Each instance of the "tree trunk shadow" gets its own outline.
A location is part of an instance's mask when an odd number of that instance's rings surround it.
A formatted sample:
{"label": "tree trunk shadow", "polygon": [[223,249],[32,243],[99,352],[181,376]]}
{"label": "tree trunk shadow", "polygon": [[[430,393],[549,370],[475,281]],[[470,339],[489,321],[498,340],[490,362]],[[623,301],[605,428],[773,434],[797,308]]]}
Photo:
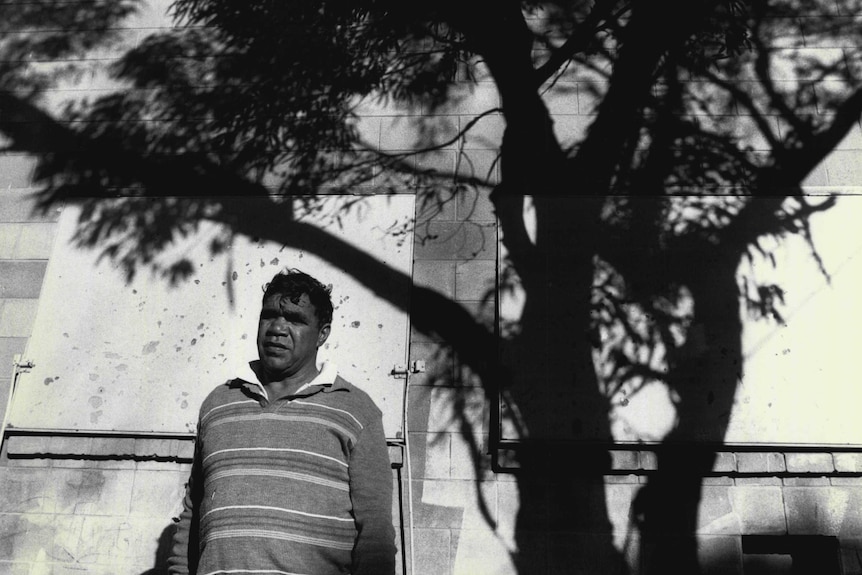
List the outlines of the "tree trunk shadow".
{"label": "tree trunk shadow", "polygon": [[634,502],[633,515],[638,518],[643,539],[642,562],[646,574],[675,572],[695,574],[701,572],[697,541],[698,517],[704,479],[713,471],[716,460],[716,447],[724,442],[736,390],[742,376],[742,323],[740,318],[738,286],[735,275],[738,259],[729,254],[718,258],[703,258],[707,264],[694,272],[687,283],[695,303],[695,314],[687,342],[675,352],[668,382],[678,395],[678,424],[658,449],[658,467]]}
{"label": "tree trunk shadow", "polygon": [[547,283],[526,286],[526,302],[520,323],[521,333],[503,347],[503,360],[512,379],[508,391],[518,411],[523,438],[519,447],[517,479],[520,497],[520,506],[516,524],[517,557],[515,561],[519,574],[546,573],[574,573],[620,575],[630,572],[623,555],[614,545],[614,527],[609,516],[605,478],[610,466],[609,447],[611,439],[608,398],[601,394],[593,361],[591,327],[593,257],[586,251],[560,246],[565,255],[556,254],[547,265],[552,266]]}

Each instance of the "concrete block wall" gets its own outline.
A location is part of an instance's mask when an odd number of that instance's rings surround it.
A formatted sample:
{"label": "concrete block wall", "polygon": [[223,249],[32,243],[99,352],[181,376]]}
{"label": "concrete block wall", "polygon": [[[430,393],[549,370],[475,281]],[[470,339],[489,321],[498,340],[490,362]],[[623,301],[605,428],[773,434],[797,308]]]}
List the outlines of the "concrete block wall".
{"label": "concrete block wall", "polygon": [[862,573],[858,552],[862,533],[862,516],[860,510],[862,491],[862,479],[855,470],[851,471],[841,462],[858,459],[859,452],[832,453],[826,452],[745,453],[725,455],[737,462],[716,477],[705,480],[697,530],[700,541],[709,543],[701,547],[702,561],[722,573],[742,575],[744,566],[750,555],[744,552],[744,537],[754,535],[774,536],[776,540],[799,541],[811,536],[833,538],[839,549],[841,572],[845,575]]}
{"label": "concrete block wall", "polygon": [[[490,472],[489,453],[499,447],[490,445],[487,414],[495,407],[495,398],[487,398],[471,381],[443,342],[416,332],[411,337],[411,360],[425,360],[429,372],[412,378],[410,412],[413,477],[416,573],[474,574],[516,572],[504,555],[514,549],[514,519],[519,506],[518,485],[512,474]],[[800,537],[817,536],[835,537],[840,547],[842,574],[862,574],[860,503],[862,492],[862,464],[856,451],[792,451],[764,446],[764,451],[720,452],[713,473],[704,479],[697,534],[704,573],[742,575],[753,563],[745,547],[746,536]],[[482,242],[492,233],[493,209],[484,193],[432,210],[418,209],[413,282],[434,289],[472,310],[483,322],[493,318],[481,304],[495,280],[494,254]],[[656,467],[654,452],[612,451],[613,474],[606,477],[606,497],[616,547],[622,551],[631,530],[631,503]],[[862,131],[857,121],[848,136],[805,181],[807,190],[858,194],[862,181]],[[563,77],[546,99],[554,118],[556,132],[565,142],[580,138],[590,121],[594,103],[576,79]],[[534,551],[536,572],[543,572],[550,534],[540,534]],[[481,137],[469,138],[468,153],[490,153],[494,147]],[[841,57],[840,48],[811,44],[810,51]],[[638,548],[626,556],[633,573],[642,572]],[[457,402],[467,406],[467,426],[451,412]],[[489,141],[499,143],[500,118],[491,115],[488,126],[497,132]],[[493,98],[480,85],[479,98],[489,109],[494,105]],[[483,505],[497,523],[496,533],[481,514]],[[471,461],[470,445],[479,445],[478,462]],[[452,165],[451,156],[435,157],[439,165]],[[765,149],[765,142],[752,140],[753,149]],[[492,185],[500,174],[491,170],[489,180]],[[464,500],[465,481],[473,496]],[[476,210],[468,214],[461,205],[474,205]],[[452,125],[465,125],[464,116]]]}
{"label": "concrete block wall", "polygon": [[[862,573],[860,554],[862,478],[855,466],[862,454],[856,447],[837,451],[794,450],[782,451],[727,451],[719,453],[713,471],[703,479],[696,534],[703,573],[730,575],[745,575],[756,560],[790,561],[786,546],[806,545],[809,539],[830,539],[835,546],[843,575]],[[632,523],[633,502],[655,471],[656,453],[648,450],[611,450],[611,467],[605,478],[605,495],[614,546],[625,556],[633,574],[642,573],[642,553],[649,548],[641,546],[636,528]],[[512,522],[518,507],[518,487],[511,474],[488,474],[479,482],[483,492],[497,492],[496,516],[500,538],[513,533]],[[547,562],[548,542],[560,533],[536,533],[537,540],[534,548],[528,550],[535,560],[536,572],[545,573],[541,566]],[[746,539],[754,536],[774,540],[775,549],[766,557],[746,549]],[[451,573],[517,573],[512,567],[498,564],[493,568],[483,566],[474,571],[463,570],[450,558]],[[500,558],[485,549],[471,559],[477,562],[484,557]],[[590,537],[589,532],[563,536],[581,538]],[[577,477],[570,481],[573,489],[578,489]],[[454,549],[452,553],[472,553],[468,550]]]}
{"label": "concrete block wall", "polygon": [[173,523],[188,475],[190,464],[171,461],[116,459],[101,460],[90,457],[58,458],[56,448],[49,458],[33,457],[30,453],[21,454],[14,441],[8,441],[12,457],[4,450],[0,473],[0,573],[17,574],[87,573],[101,575],[161,573],[172,533]]}
{"label": "concrete block wall", "polygon": [[[56,226],[56,212],[44,214],[34,212],[31,183],[32,162],[24,156],[0,153],[0,413],[5,414],[12,384],[15,355],[23,354],[33,326],[41,287],[50,254]],[[55,538],[65,541],[72,529],[82,533],[83,519],[74,525],[71,514],[65,522],[57,523],[47,511],[56,509],[58,504],[70,504],[68,485],[65,498],[58,493],[46,493],[45,486],[59,484],[50,481],[43,468],[8,470],[4,444],[3,452],[0,456],[0,573],[29,573],[30,565],[15,565],[9,562],[24,554],[62,553],[63,544],[54,545]]]}
{"label": "concrete block wall", "polygon": [[[181,502],[191,465],[194,444],[191,438],[52,436],[18,435],[14,433],[7,438],[0,456],[0,573],[14,575],[61,574],[84,573],[100,575],[154,575],[165,573],[176,518],[181,510]],[[393,495],[392,518],[395,525],[400,526],[400,497],[397,491]],[[399,462],[400,447],[392,447],[389,452],[394,463]],[[399,486],[398,469],[393,469],[393,483]],[[402,562],[399,542],[398,566]]]}
{"label": "concrete block wall", "polygon": [[13,357],[23,353],[32,329],[40,291],[52,245],[56,224],[57,212],[42,214],[33,212],[35,206],[30,186],[29,171],[21,168],[24,161],[22,156],[0,154],[0,178],[5,180],[0,186],[0,407],[5,412],[13,371]]}
{"label": "concrete block wall", "polygon": [[[155,445],[147,439],[72,437],[32,437],[11,435],[5,438],[0,455],[0,574],[41,575],[62,574],[129,575],[161,573],[172,524],[189,471],[187,441],[171,440]],[[59,209],[43,213],[35,211],[34,159],[23,154],[0,153],[0,411],[5,412],[13,374],[13,357],[24,352],[32,330],[42,283],[54,243]],[[165,16],[168,1],[156,0],[143,4],[141,13],[125,23],[124,40],[112,50],[91,54],[91,59],[80,63],[94,72],[78,78],[77,82],[47,92],[45,102],[49,109],[67,97],[95,95],[111,87],[101,69],[151,31],[171,24]]]}
{"label": "concrete block wall", "polygon": [[[414,572],[432,574],[509,572],[508,554],[513,547],[513,520],[517,507],[517,487],[512,476],[495,477],[491,471],[488,430],[491,403],[478,383],[445,342],[437,338],[414,331],[410,343],[410,361],[425,361],[427,372],[411,375],[409,395],[409,432],[413,501]],[[423,208],[421,197],[417,199],[417,224],[415,233],[413,279],[415,284],[433,289],[457,302],[484,324],[493,325],[496,301],[497,234],[493,210],[486,193],[468,192],[431,209]],[[450,159],[480,166],[491,150],[485,141],[477,137],[462,150],[449,150]],[[497,168],[489,162],[491,180],[497,179]],[[489,525],[487,518],[498,522],[496,533]],[[492,117],[487,126],[496,126],[499,119]]]}

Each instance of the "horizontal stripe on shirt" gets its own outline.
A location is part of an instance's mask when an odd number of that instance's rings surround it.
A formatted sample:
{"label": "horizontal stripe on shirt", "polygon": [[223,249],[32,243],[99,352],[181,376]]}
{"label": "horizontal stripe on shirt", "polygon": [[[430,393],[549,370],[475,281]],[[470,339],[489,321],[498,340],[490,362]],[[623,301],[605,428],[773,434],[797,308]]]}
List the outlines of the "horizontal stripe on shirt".
{"label": "horizontal stripe on shirt", "polygon": [[275,413],[261,413],[259,414],[238,415],[221,417],[209,424],[210,428],[229,423],[241,423],[258,420],[263,421],[301,422],[317,424],[334,429],[346,435],[350,439],[351,444],[355,444],[357,439],[355,434],[349,430],[335,422],[319,417],[307,415],[302,415]]}
{"label": "horizontal stripe on shirt", "polygon": [[206,535],[205,540],[207,542],[220,539],[237,538],[262,538],[296,542],[345,551],[351,551],[353,548],[353,541],[343,542],[311,537],[279,531],[270,531],[255,529],[238,529],[234,530],[214,530]]}
{"label": "horizontal stripe on shirt", "polygon": [[227,453],[248,452],[260,451],[267,452],[284,452],[297,453],[323,459],[332,461],[347,468],[348,464],[335,458],[325,455],[304,450],[285,448],[255,447],[248,448],[234,448],[219,450],[209,454],[202,460],[205,462],[210,458],[217,455],[222,455]]}
{"label": "horizontal stripe on shirt", "polygon": [[216,406],[211,409],[206,413],[201,416],[200,421],[201,426],[206,422],[213,413],[219,410],[222,410],[227,408],[245,404],[252,404],[258,406],[260,402],[253,400],[243,400],[241,401],[232,402],[221,405]]}
{"label": "horizontal stripe on shirt", "polygon": [[252,509],[261,510],[273,511],[300,515],[308,517],[344,522],[353,523],[353,518],[342,518],[299,511],[271,506],[251,505],[235,505],[229,506],[219,507],[212,509],[202,516],[204,518],[213,513],[228,510],[248,510]]}
{"label": "horizontal stripe on shirt", "polygon": [[348,411],[317,403],[308,401],[298,400],[293,401],[294,404],[312,406],[319,408],[330,410],[336,412],[342,413],[346,415],[352,419],[358,425],[361,430],[365,427],[362,424],[353,414]]}
{"label": "horizontal stripe on shirt", "polygon": [[203,575],[230,575],[234,574],[265,575],[310,575],[294,572],[290,572],[279,570],[272,570],[268,569],[262,570],[257,569],[253,570],[245,569],[231,569],[229,570],[222,570],[212,571]]}
{"label": "horizontal stripe on shirt", "polygon": [[345,491],[349,491],[349,483],[342,481],[343,482],[328,480],[318,476],[294,472],[262,469],[253,469],[244,468],[233,470],[225,470],[211,473],[207,478],[207,483],[216,481],[226,477],[258,476],[267,477],[273,477],[291,479],[313,483]]}

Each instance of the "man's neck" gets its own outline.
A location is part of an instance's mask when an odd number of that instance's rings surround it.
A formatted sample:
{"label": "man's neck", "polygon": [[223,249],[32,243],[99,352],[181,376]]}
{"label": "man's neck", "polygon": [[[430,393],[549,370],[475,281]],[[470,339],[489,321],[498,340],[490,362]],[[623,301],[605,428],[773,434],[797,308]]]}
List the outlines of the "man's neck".
{"label": "man's neck", "polygon": [[295,374],[289,375],[282,378],[272,379],[266,374],[266,380],[262,382],[271,401],[283,397],[295,394],[301,387],[314,379],[320,372],[313,363],[309,368]]}

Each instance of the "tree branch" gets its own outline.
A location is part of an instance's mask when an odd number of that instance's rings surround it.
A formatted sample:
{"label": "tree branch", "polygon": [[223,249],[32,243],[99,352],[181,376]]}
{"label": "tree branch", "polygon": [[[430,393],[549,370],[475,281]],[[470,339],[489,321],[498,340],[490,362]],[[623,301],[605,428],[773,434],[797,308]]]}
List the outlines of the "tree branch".
{"label": "tree branch", "polygon": [[525,224],[523,212],[525,200],[524,195],[513,193],[507,193],[502,184],[495,188],[490,197],[502,231],[502,241],[514,266],[520,273],[523,281],[529,281],[534,276],[536,250],[528,235]]}
{"label": "tree branch", "polygon": [[562,46],[555,50],[547,61],[535,70],[535,80],[537,88],[550,78],[576,54],[587,50],[595,41],[596,32],[604,21],[616,21],[621,17],[622,13],[630,9],[627,4],[619,13],[612,14],[614,8],[617,4],[616,0],[607,0],[595,4],[587,19],[582,22],[573,30],[571,35]]}
{"label": "tree branch", "polygon": [[773,165],[760,170],[752,191],[754,195],[761,196],[760,200],[751,202],[740,212],[731,225],[722,230],[720,236],[722,244],[741,248],[765,234],[772,233],[783,226],[779,217],[781,206],[790,197],[803,198],[801,184],[803,179],[832,152],[837,145],[857,123],[862,112],[862,87],[842,103],[829,126],[811,137],[804,146],[784,151],[776,157]]}
{"label": "tree branch", "polygon": [[703,71],[704,75],[717,86],[724,89],[740,104],[746,109],[746,117],[750,117],[754,122],[761,134],[773,150],[778,150],[781,146],[777,135],[756,105],[751,96],[725,79],[709,71]]}
{"label": "tree branch", "polygon": [[702,16],[700,2],[678,1],[664,8],[679,15],[675,20],[668,19],[652,5],[633,4],[630,20],[624,31],[620,55],[609,81],[609,86],[587,135],[580,147],[576,160],[576,168],[584,193],[610,190],[620,158],[620,153],[641,125],[640,112],[650,94],[658,67],[666,52],[678,48]]}
{"label": "tree branch", "polygon": [[[394,269],[358,248],[310,224],[294,221],[290,202],[276,202],[265,188],[211,164],[189,162],[182,159],[152,159],[129,152],[116,143],[85,138],[57,122],[42,110],[9,94],[0,94],[0,129],[12,139],[14,149],[38,155],[55,153],[54,148],[66,150],[63,165],[98,173],[106,172],[121,180],[136,180],[144,184],[149,196],[156,197],[165,195],[186,196],[178,201],[194,204],[205,203],[204,208],[193,211],[201,217],[230,226],[235,232],[280,243],[313,253],[351,275],[383,299],[404,309],[403,286],[410,286],[410,314],[413,325],[422,332],[439,334],[449,342],[464,361],[479,373],[486,388],[499,383],[496,338],[461,306],[430,289],[412,285],[410,276]],[[92,197],[59,195],[55,192],[43,198],[43,206],[62,201],[82,202]],[[247,199],[257,197],[262,202],[258,209],[250,210]],[[33,130],[33,121],[40,125],[39,139],[27,132]]]}

